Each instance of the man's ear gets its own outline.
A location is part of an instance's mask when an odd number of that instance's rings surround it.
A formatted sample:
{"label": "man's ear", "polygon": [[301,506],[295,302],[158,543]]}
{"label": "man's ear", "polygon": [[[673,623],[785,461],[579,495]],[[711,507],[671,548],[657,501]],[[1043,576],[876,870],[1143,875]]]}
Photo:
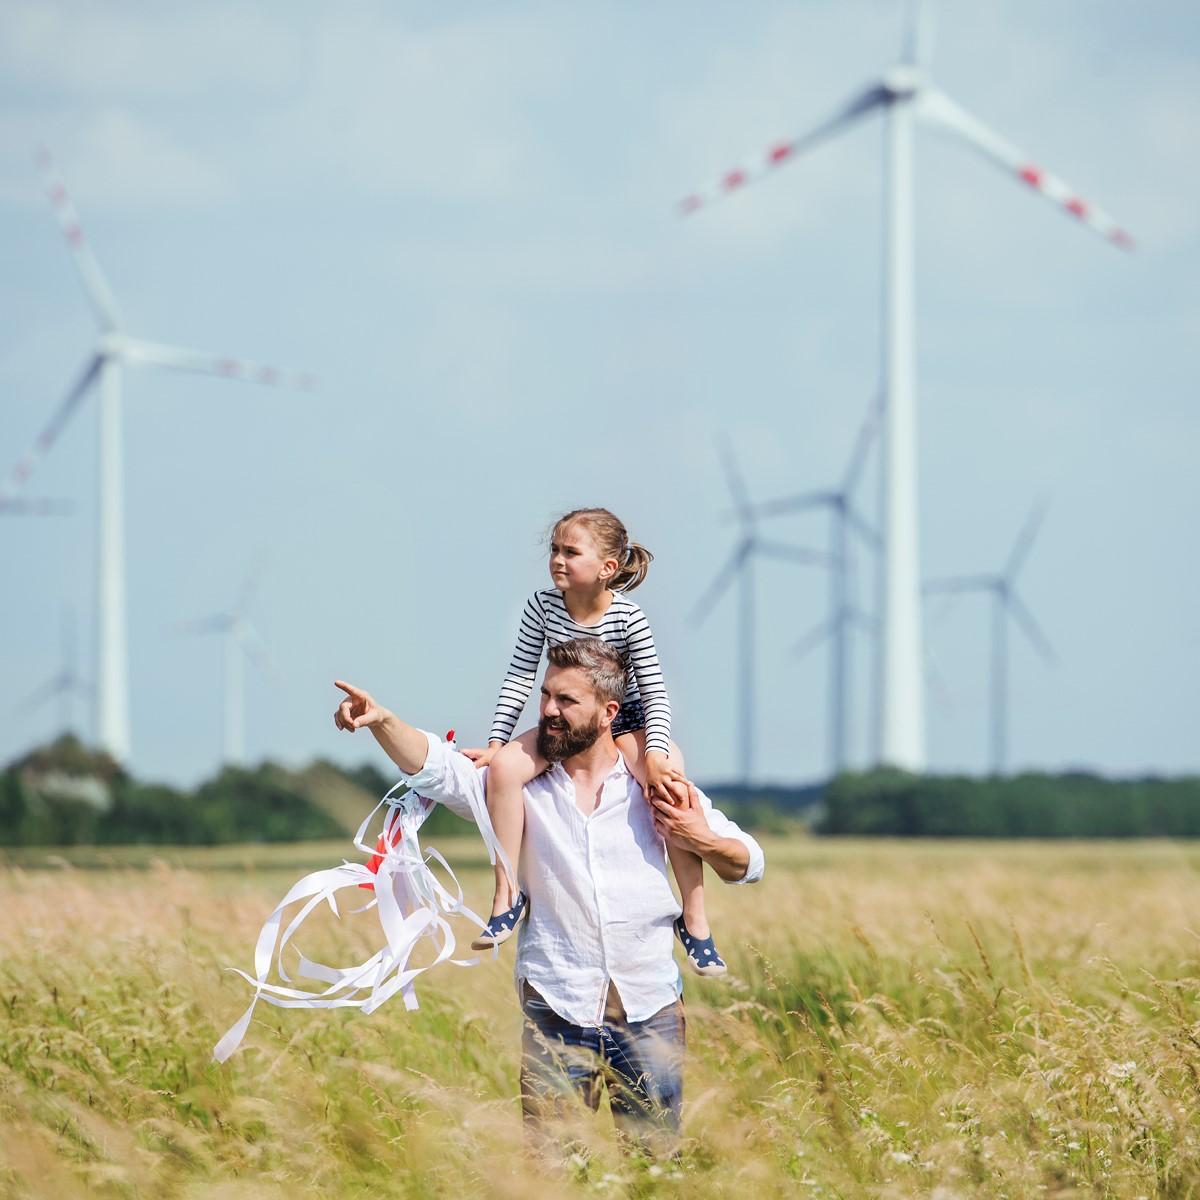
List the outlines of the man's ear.
{"label": "man's ear", "polygon": [[610,727],[620,710],[620,705],[616,700],[611,700],[606,703],[605,710],[605,720]]}

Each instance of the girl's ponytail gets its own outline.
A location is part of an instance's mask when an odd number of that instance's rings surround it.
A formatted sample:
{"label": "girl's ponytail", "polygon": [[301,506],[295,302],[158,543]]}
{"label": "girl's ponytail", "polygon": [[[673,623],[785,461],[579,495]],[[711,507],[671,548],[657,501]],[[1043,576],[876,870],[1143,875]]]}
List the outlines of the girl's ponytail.
{"label": "girl's ponytail", "polygon": [[653,558],[652,553],[640,543],[629,542],[625,551],[624,561],[614,576],[610,586],[615,591],[631,592],[644,581]]}

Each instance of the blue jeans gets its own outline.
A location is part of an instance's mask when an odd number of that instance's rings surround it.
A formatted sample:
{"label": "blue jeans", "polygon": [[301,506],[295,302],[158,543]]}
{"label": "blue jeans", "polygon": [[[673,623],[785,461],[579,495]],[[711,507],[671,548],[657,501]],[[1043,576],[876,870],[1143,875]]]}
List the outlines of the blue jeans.
{"label": "blue jeans", "polygon": [[528,983],[523,983],[521,999],[524,1018],[521,1072],[522,1111],[528,1138],[543,1150],[553,1141],[547,1126],[561,1121],[580,1100],[593,1111],[598,1109],[601,1093],[606,1087],[618,1135],[626,1145],[656,1155],[673,1153],[678,1139],[682,1100],[682,1073],[686,1028],[682,1000],[675,1001],[644,1022],[628,1022],[615,986],[611,986],[601,1026],[576,1026],[562,1019]]}

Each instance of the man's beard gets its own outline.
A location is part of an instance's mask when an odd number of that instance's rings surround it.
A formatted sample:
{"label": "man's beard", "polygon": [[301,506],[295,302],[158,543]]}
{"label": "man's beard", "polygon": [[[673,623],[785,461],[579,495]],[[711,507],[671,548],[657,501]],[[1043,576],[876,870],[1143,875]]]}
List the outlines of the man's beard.
{"label": "man's beard", "polygon": [[542,718],[539,722],[537,738],[537,749],[540,756],[550,763],[557,762],[570,758],[587,750],[598,740],[601,730],[600,719],[596,718],[589,724],[572,728],[564,722],[562,730],[550,730],[548,719]]}

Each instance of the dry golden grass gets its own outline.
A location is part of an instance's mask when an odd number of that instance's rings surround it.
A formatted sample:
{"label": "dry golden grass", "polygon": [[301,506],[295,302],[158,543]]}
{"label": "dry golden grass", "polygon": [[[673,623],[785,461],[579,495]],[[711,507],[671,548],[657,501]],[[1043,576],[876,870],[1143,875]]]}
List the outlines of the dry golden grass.
{"label": "dry golden grass", "polygon": [[[801,839],[767,842],[768,878],[756,888],[709,887],[714,922],[734,975],[732,983],[690,982],[684,1155],[678,1169],[621,1160],[604,1117],[582,1123],[591,1160],[556,1178],[523,1158],[515,1099],[519,1018],[511,985],[511,952],[470,972],[444,966],[418,985],[422,1009],[408,1015],[397,1002],[372,1017],[259,1008],[244,1050],[223,1068],[209,1062],[211,1045],[247,1002],[247,985],[220,967],[249,964],[259,923],[301,869],[338,862],[348,846],[245,848],[167,854],[108,852],[103,871],[44,865],[45,855],[29,853],[0,871],[0,1197],[196,1197],[625,1195],[704,1196],[1191,1196],[1200,1192],[1200,947],[1193,925],[1200,907],[1199,850],[1173,845],[831,843]],[[330,916],[301,943],[311,956],[342,963],[367,945],[364,925],[337,926]],[[442,844],[478,902],[487,890],[477,843]]]}

